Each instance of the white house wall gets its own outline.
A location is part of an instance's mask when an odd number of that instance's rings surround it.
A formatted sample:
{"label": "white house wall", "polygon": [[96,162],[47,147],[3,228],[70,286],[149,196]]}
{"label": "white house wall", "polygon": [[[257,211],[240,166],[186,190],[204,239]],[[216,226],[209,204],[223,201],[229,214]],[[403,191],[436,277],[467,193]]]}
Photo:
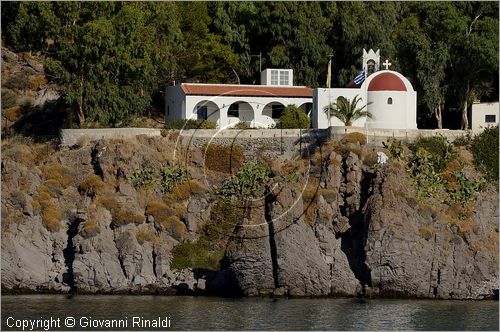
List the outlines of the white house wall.
{"label": "white house wall", "polygon": [[[248,121],[252,127],[268,127],[275,124],[275,120],[263,113],[265,106],[273,102],[278,102],[285,106],[292,104],[298,106],[312,102],[312,98],[293,98],[271,97],[226,96],[211,96],[187,95],[185,98],[186,119],[197,119],[197,105],[202,105],[207,104],[208,114],[212,114],[216,107],[221,111],[216,113],[208,119],[216,121],[219,128],[227,127],[241,121]],[[227,114],[230,104],[240,102],[239,118],[233,117],[229,117]],[[250,111],[253,112],[251,117]]]}
{"label": "white house wall", "polygon": [[[313,128],[324,129],[330,126],[327,113],[324,112],[324,107],[331,103],[336,102],[338,98],[342,96],[349,100],[350,100],[359,95],[362,100],[358,103],[358,107],[364,106],[366,102],[365,96],[362,90],[358,88],[334,88],[330,89],[326,88],[318,88],[313,90],[313,97],[312,124]],[[330,122],[332,126],[343,126],[344,124],[338,119],[334,117],[331,117]],[[365,125],[366,119],[362,118],[353,122],[352,126],[361,127]]]}
{"label": "white house wall", "polygon": [[[499,102],[495,102],[493,103],[476,103],[472,104],[472,108],[471,127],[472,130],[481,130],[487,127],[494,126],[499,124],[500,109],[499,111]],[[495,123],[486,123],[485,119],[486,115],[495,115]]]}
{"label": "white house wall", "polygon": [[184,93],[182,90],[180,85],[175,86],[170,86],[166,88],[165,101],[165,122],[172,122],[178,120],[185,119],[185,106]]}

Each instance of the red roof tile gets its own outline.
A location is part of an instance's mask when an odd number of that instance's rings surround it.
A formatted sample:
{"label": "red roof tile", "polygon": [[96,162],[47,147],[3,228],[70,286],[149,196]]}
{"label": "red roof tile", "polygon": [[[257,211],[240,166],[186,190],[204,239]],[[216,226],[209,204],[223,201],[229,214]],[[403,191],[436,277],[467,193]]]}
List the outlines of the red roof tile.
{"label": "red roof tile", "polygon": [[312,89],[305,87],[282,87],[251,85],[227,85],[223,84],[219,85],[211,84],[194,84],[184,83],[180,86],[186,95],[204,95],[217,96],[221,95],[232,96],[248,96],[271,97],[295,97],[312,98]]}

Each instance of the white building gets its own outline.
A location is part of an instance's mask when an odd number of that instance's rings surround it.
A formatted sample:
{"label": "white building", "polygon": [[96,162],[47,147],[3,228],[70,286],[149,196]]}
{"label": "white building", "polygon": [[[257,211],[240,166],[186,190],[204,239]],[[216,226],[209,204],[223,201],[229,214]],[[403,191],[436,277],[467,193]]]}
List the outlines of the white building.
{"label": "white building", "polygon": [[368,103],[366,109],[372,114],[372,118],[362,118],[353,122],[351,126],[386,129],[417,129],[417,94],[408,80],[400,73],[386,69],[391,65],[387,60],[383,65],[387,66],[385,70],[378,70],[380,66],[380,58],[379,51],[375,52],[371,50],[367,53],[364,49],[363,58],[363,68],[366,74],[364,82],[357,88],[319,88],[313,90],[313,101],[312,124],[314,128],[326,128],[330,126],[344,126],[340,120],[325,113],[324,108],[331,103],[336,102],[339,97],[344,97],[350,101],[358,95],[361,99],[357,107],[362,107]]}
{"label": "white building", "polygon": [[285,107],[291,104],[301,107],[306,113],[310,113],[312,106],[312,89],[302,86],[293,86],[293,71],[289,69],[266,69],[261,74],[261,81],[264,85],[243,85],[184,83],[166,88],[166,122],[171,122],[183,119],[206,119],[216,122],[219,128],[230,126],[242,121],[251,127],[261,127],[266,128],[275,125]]}
{"label": "white building", "polygon": [[472,104],[471,111],[471,128],[473,131],[486,129],[484,128],[495,126],[499,124],[499,112],[500,114],[499,106],[499,102],[485,103],[476,102]]}

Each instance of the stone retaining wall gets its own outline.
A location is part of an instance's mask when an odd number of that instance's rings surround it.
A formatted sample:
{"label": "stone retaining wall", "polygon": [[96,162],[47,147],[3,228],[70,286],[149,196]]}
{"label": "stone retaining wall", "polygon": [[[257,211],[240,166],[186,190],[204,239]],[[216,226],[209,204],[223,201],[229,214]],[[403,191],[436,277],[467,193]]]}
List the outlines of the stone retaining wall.
{"label": "stone retaining wall", "polygon": [[104,128],[100,129],[62,129],[60,135],[60,144],[63,146],[72,146],[78,144],[80,140],[84,139],[89,140],[110,139],[129,138],[133,138],[138,135],[157,136],[161,136],[161,129],[145,128]]}
{"label": "stone retaining wall", "polygon": [[[458,137],[465,136],[468,132],[474,135],[480,131],[448,130],[404,130],[378,129],[359,127],[346,127],[340,126],[327,129],[308,129],[304,130],[296,129],[251,129],[245,130],[229,129],[225,130],[207,129],[196,129],[178,131],[182,139],[183,144],[188,144],[190,140],[193,145],[200,146],[211,140],[218,144],[231,144],[232,142],[246,146],[250,143],[256,146],[264,144],[270,144],[280,150],[281,146],[286,145],[285,150],[294,145],[299,144],[302,136],[302,143],[312,143],[318,140],[322,140],[329,135],[333,138],[340,139],[347,133],[360,132],[365,134],[369,143],[380,145],[390,137],[408,141],[412,141],[421,136],[428,136],[441,135],[452,141]],[[104,129],[62,129],[60,136],[62,146],[71,146],[77,144],[79,140],[84,139],[92,140],[116,138],[131,138],[138,135],[161,136],[162,129],[140,128],[106,128]]]}

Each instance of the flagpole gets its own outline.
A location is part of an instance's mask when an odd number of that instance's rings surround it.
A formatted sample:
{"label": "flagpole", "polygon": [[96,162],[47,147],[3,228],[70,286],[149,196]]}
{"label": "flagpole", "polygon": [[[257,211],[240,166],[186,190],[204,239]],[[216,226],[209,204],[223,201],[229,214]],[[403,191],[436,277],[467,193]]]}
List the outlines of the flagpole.
{"label": "flagpole", "polygon": [[329,102],[328,107],[328,127],[332,126],[331,125],[331,108],[330,110],[331,104],[331,94],[330,90],[331,84],[331,67],[332,63],[331,62],[333,56],[331,53],[329,56],[328,69],[328,73],[327,77],[328,99]]}

